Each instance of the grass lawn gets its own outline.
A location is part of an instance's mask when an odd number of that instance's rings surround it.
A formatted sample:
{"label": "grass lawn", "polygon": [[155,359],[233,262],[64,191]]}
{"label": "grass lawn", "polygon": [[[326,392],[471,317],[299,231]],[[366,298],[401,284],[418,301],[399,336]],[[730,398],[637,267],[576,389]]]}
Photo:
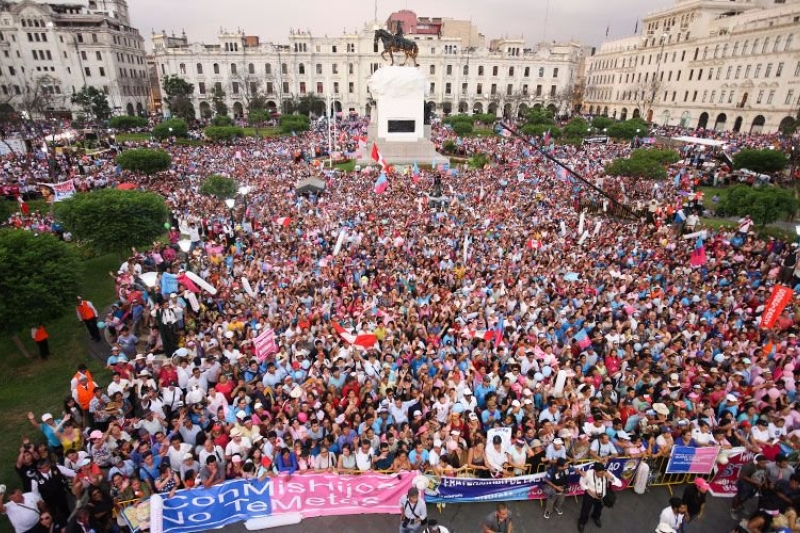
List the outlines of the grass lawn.
{"label": "grass lawn", "polygon": [[[277,128],[259,128],[258,136],[263,138],[272,137],[277,137],[283,135]],[[244,130],[245,136],[252,137],[256,137],[256,132],[255,128],[251,127],[245,127]]]}
{"label": "grass lawn", "polygon": [[[60,320],[45,325],[49,334],[51,357],[46,361],[39,360],[37,347],[26,330],[19,334],[34,359],[27,359],[22,355],[9,337],[0,337],[0,373],[6,376],[0,389],[0,426],[5,430],[0,433],[0,483],[8,484],[9,488],[21,486],[14,467],[23,434],[34,442],[43,441],[43,435],[29,424],[25,415],[32,410],[38,418],[46,411],[59,415],[63,407],[63,399],[69,394],[69,382],[78,364],[82,362],[90,366],[97,380],[102,384],[108,383],[109,379],[98,362],[90,358],[85,346],[86,330],[71,308]],[[110,254],[84,261],[82,296],[92,301],[99,310],[108,305],[113,297],[114,282],[107,273],[118,268],[119,262],[116,255]],[[11,531],[7,519],[0,519],[0,531]]]}
{"label": "grass lawn", "polygon": [[493,128],[474,128],[472,133],[468,136],[473,137],[488,137],[497,136],[497,134]]}
{"label": "grass lawn", "polygon": [[139,132],[137,133],[120,133],[116,135],[116,140],[119,142],[141,142],[150,140],[150,132]]}
{"label": "grass lawn", "polygon": [[351,159],[346,162],[337,164],[334,164],[334,168],[339,169],[345,172],[351,172],[355,170],[356,163],[355,159]]}

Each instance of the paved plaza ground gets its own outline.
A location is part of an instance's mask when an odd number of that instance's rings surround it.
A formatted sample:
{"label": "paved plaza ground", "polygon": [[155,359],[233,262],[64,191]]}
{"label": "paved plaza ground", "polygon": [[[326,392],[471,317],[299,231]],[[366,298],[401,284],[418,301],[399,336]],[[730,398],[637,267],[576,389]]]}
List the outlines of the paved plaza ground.
{"label": "paved plaza ground", "polygon": [[[657,525],[660,512],[667,506],[670,495],[666,488],[658,487],[641,496],[630,490],[620,493],[616,506],[611,509],[604,509],[601,530],[591,520],[586,527],[586,533],[652,533]],[[399,515],[363,515],[361,516],[329,517],[304,520],[300,525],[264,530],[273,533],[386,533],[398,531]],[[532,533],[536,532],[569,533],[577,532],[577,520],[580,502],[570,498],[565,502],[564,516],[553,515],[548,521],[543,518],[543,505],[538,502],[508,502],[514,523],[514,533]],[[448,504],[440,514],[435,505],[428,505],[429,518],[435,518],[453,533],[481,533],[480,523],[495,507],[494,503]],[[730,499],[709,497],[705,516],[701,521],[687,526],[686,533],[728,533],[735,527],[729,512]],[[223,528],[225,533],[242,533],[246,531],[244,522]],[[683,486],[675,490],[677,497],[682,494]]]}

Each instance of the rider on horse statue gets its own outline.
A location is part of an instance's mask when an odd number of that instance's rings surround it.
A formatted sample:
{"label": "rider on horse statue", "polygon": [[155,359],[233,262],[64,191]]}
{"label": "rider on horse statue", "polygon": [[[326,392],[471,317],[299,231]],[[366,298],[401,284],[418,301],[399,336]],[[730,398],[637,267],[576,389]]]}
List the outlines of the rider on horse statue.
{"label": "rider on horse statue", "polygon": [[396,31],[394,34],[394,44],[396,48],[401,48],[404,41],[404,35],[402,25],[402,21],[398,20],[396,26]]}

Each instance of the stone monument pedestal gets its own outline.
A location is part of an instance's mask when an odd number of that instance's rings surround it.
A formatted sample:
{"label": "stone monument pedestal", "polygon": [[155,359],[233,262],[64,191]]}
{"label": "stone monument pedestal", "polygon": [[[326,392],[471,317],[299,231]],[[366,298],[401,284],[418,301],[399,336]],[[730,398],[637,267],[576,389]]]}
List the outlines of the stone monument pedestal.
{"label": "stone monument pedestal", "polygon": [[372,144],[377,143],[382,156],[390,165],[437,164],[448,162],[447,158],[436,152],[433,144],[430,140],[430,126],[424,124],[425,113],[424,102],[426,78],[416,67],[386,66],[377,70],[368,81],[369,90],[376,102],[368,129],[368,140],[365,152],[361,153],[358,163],[364,165],[377,163],[371,158]]}

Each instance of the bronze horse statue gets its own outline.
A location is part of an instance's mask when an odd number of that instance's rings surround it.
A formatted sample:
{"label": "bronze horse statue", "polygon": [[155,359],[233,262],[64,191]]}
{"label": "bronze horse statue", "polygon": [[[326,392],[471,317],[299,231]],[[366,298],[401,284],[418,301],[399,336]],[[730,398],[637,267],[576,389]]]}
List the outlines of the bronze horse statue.
{"label": "bronze horse statue", "polygon": [[394,65],[394,61],[393,52],[401,52],[405,54],[405,58],[402,65],[406,64],[410,57],[414,63],[414,66],[419,66],[416,60],[419,51],[416,43],[401,36],[396,36],[384,29],[376,29],[374,36],[374,42],[376,45],[379,39],[382,41],[384,49],[380,56],[385,60],[388,52],[391,60],[391,65]]}

